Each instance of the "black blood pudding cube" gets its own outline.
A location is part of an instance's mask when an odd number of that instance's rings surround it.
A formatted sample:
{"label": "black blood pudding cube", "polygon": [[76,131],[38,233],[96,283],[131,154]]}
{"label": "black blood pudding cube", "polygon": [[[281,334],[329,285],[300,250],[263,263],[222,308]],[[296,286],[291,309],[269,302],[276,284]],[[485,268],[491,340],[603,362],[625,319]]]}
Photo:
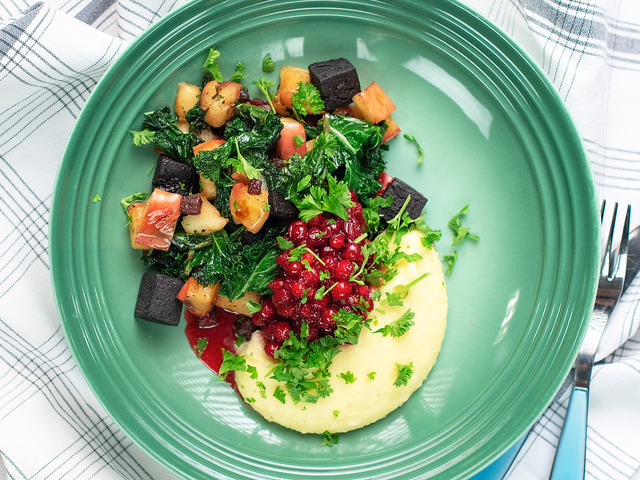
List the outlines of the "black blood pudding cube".
{"label": "black blood pudding cube", "polygon": [[167,192],[176,193],[183,195],[187,195],[200,192],[200,187],[199,176],[195,168],[189,165],[171,158],[161,153],[158,158],[152,183],[152,188],[158,188]]}
{"label": "black blood pudding cube", "polygon": [[270,217],[288,220],[295,220],[298,216],[298,210],[294,204],[289,200],[285,199],[283,195],[274,190],[270,189],[268,195],[269,213]]}
{"label": "black blood pudding cube", "polygon": [[181,279],[159,273],[149,271],[144,274],[142,278],[135,309],[135,317],[145,320],[166,325],[170,325],[175,326],[179,324],[182,311],[182,302],[176,298],[184,283]]}
{"label": "black blood pudding cube", "polygon": [[405,211],[411,219],[417,219],[422,213],[423,209],[428,200],[419,192],[398,178],[394,178],[385,190],[382,196],[386,198],[390,195],[392,196],[392,204],[388,207],[380,208],[379,212],[384,220],[388,222],[394,218],[401,210],[408,196],[411,196]]}
{"label": "black blood pudding cube", "polygon": [[350,104],[353,96],[361,91],[360,83],[356,69],[349,61],[343,58],[339,58],[326,61],[313,63],[308,67],[311,82],[319,91],[322,99],[325,105],[325,110],[330,111],[334,110],[339,107],[345,106]]}

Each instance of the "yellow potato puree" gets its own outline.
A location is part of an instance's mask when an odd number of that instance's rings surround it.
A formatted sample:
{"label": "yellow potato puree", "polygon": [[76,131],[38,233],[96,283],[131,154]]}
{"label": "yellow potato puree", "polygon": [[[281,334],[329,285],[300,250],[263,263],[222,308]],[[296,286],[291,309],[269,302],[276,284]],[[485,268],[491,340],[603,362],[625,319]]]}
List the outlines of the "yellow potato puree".
{"label": "yellow potato puree", "polygon": [[[284,405],[272,394],[277,386],[286,391],[285,385],[268,377],[275,361],[264,354],[264,341],[258,332],[240,347],[239,354],[244,355],[247,364],[257,367],[258,379],[251,379],[247,372],[236,372],[236,380],[239,391],[245,399],[251,399],[251,406],[266,419],[303,433],[344,432],[362,427],[381,419],[400,406],[420,387],[435,363],[445,334],[447,310],[447,298],[442,267],[435,248],[429,249],[421,245],[419,233],[414,231],[403,236],[402,243],[404,251],[421,254],[422,259],[411,263],[402,260],[398,267],[398,275],[382,287],[381,299],[385,298],[384,292],[408,284],[424,273],[429,272],[427,276],[409,290],[402,306],[379,306],[386,314],[372,311],[373,320],[371,330],[363,328],[357,345],[342,346],[342,352],[335,356],[330,368],[333,393],[314,404],[302,402],[295,404],[287,394]],[[402,336],[396,338],[372,332],[400,317],[409,307],[415,312],[414,325]],[[406,386],[393,386],[398,374],[396,364],[406,365],[413,362],[413,373]],[[337,375],[348,371],[352,372],[357,380],[348,384]],[[262,397],[256,381],[263,382],[266,387],[266,398]],[[368,377],[369,372],[376,372],[373,380]]]}

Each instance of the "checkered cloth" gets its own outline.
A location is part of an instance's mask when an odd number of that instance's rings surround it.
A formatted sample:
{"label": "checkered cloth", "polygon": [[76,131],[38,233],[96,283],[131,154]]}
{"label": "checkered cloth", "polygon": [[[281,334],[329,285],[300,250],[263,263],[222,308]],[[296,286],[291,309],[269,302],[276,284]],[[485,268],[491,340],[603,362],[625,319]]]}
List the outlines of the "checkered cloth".
{"label": "checkered cloth", "polygon": [[[2,0],[0,10],[0,450],[11,479],[69,478],[90,479],[169,479],[173,477],[133,443],[108,416],[86,384],[65,341],[53,298],[50,279],[47,235],[54,177],[67,139],[86,98],[103,73],[133,39],[163,15],[186,0],[53,0],[45,4],[26,0]],[[574,118],[589,155],[599,196],[634,204],[633,226],[640,220],[640,3],[628,0],[466,0],[471,7],[497,24],[533,57],[547,74]],[[640,465],[640,333],[640,275],[627,290],[609,325],[597,358],[604,359],[595,369],[591,395],[588,437],[587,479],[629,479]],[[561,393],[533,428],[507,478],[519,480],[548,478],[568,398],[567,392]]]}

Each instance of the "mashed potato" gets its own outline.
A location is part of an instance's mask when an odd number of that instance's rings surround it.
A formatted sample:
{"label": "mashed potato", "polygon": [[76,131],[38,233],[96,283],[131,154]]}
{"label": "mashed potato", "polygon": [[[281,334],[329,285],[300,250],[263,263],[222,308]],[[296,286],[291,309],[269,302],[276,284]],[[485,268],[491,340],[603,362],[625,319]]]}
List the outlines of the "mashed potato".
{"label": "mashed potato", "polygon": [[[402,238],[403,249],[410,253],[419,253],[423,259],[410,263],[403,261],[398,265],[399,274],[383,287],[381,298],[385,298],[384,292],[405,286],[428,271],[427,276],[409,290],[402,306],[375,305],[385,312],[372,311],[371,330],[363,328],[358,344],[341,347],[342,351],[336,355],[330,368],[333,394],[314,403],[294,403],[288,395],[284,404],[272,395],[278,386],[286,392],[285,385],[271,378],[269,374],[275,362],[264,353],[264,341],[258,332],[241,346],[238,353],[244,356],[248,365],[256,366],[258,378],[253,380],[247,372],[236,372],[236,382],[240,393],[256,411],[268,420],[303,433],[344,432],[362,427],[381,419],[403,404],[423,383],[436,361],[445,333],[447,310],[447,299],[442,267],[435,248],[428,249],[421,244],[419,232],[411,232]],[[409,307],[415,314],[414,325],[401,337],[384,336],[373,332],[403,315]],[[399,365],[410,365],[414,370],[406,385],[395,386]],[[350,371],[355,379],[351,384],[338,375]],[[262,382],[267,390],[262,390],[257,382]]]}

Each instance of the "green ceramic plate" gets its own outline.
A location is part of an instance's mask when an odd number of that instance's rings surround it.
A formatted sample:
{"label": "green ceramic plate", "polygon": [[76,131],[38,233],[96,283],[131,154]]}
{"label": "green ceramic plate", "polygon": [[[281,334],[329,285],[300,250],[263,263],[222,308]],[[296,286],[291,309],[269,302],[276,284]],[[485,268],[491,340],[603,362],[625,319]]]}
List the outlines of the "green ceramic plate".
{"label": "green ceramic plate", "polygon": [[[567,375],[585,329],[595,290],[599,226],[594,188],[578,134],[551,85],[525,55],[484,19],[453,1],[390,0],[362,1],[269,0],[261,2],[200,0],[167,16],[132,44],[100,81],[80,116],[62,162],[56,186],[51,221],[51,260],[56,296],[67,337],[88,382],[113,418],[142,448],[174,472],[190,478],[434,478],[451,479],[468,477],[505,451],[539,416]],[[450,308],[448,332],[439,361],[423,387],[402,407],[376,424],[342,436],[333,448],[322,447],[319,436],[302,435],[265,422],[194,357],[181,328],[164,327],[134,320],[133,311],[142,270],[138,254],[129,248],[126,220],[118,201],[132,192],[149,190],[149,172],[157,157],[149,149],[132,146],[130,130],[139,130],[142,113],[172,103],[178,81],[200,81],[200,66],[213,43],[220,49],[222,70],[230,76],[237,60],[246,63],[249,81],[261,77],[261,58],[269,52],[278,65],[306,66],[311,62],[344,56],[357,66],[363,85],[375,80],[390,94],[399,109],[393,116],[406,134],[413,135],[424,149],[424,162],[418,165],[416,145],[400,136],[390,143],[389,171],[415,186],[429,197],[427,222],[445,233],[438,247],[442,256],[457,251],[458,260],[448,281]],[[482,240],[452,247],[447,221],[467,203],[471,211],[462,219]]]}

